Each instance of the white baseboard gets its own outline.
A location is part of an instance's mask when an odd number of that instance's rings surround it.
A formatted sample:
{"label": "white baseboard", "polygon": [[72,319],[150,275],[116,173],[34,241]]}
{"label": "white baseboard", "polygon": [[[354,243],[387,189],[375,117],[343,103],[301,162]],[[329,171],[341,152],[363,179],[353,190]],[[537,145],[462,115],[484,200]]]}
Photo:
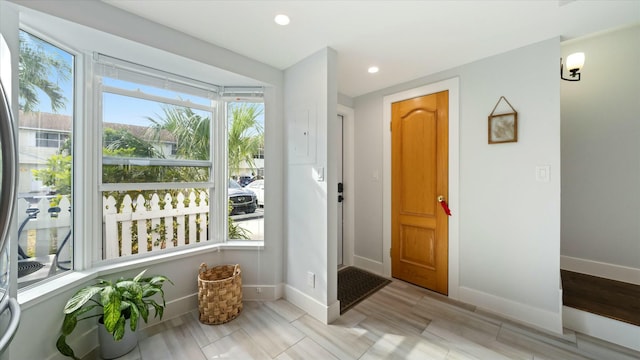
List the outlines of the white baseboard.
{"label": "white baseboard", "polygon": [[272,301],[282,297],[282,291],[277,288],[282,286],[274,285],[243,285],[243,300],[250,301]]}
{"label": "white baseboard", "polygon": [[[556,313],[543,309],[532,307],[532,306],[479,291],[466,287],[459,287],[460,301],[476,306],[509,319],[558,334],[562,334],[562,316],[560,312]],[[562,295],[559,289],[559,299]]]}
{"label": "white baseboard", "polygon": [[[198,293],[194,293],[183,297],[169,301],[167,303],[162,320],[153,317],[153,310],[150,310],[149,323],[140,322],[140,328],[143,329],[163,321],[174,318],[198,309]],[[276,300],[282,297],[282,285],[245,285],[242,287],[243,291],[243,301],[271,301]],[[259,293],[257,289],[260,289]]]}
{"label": "white baseboard", "polygon": [[636,351],[640,351],[640,327],[576,309],[564,306],[563,309],[563,323],[566,328],[619,345]]}
{"label": "white baseboard", "polygon": [[362,269],[376,274],[381,276],[385,276],[384,273],[384,263],[376,261],[366,258],[355,255],[353,257],[353,266],[357,267]]}
{"label": "white baseboard", "polygon": [[275,286],[274,299],[275,300],[280,299],[285,297],[285,284],[283,283],[281,283]]}
{"label": "white baseboard", "polygon": [[327,323],[331,323],[336,320],[341,316],[340,311],[340,302],[341,301],[337,300],[335,302],[328,307],[327,316]]}
{"label": "white baseboard", "polygon": [[640,285],[640,269],[585,259],[566,256],[561,256],[560,263],[561,269],[585,274],[619,281],[633,284]]}
{"label": "white baseboard", "polygon": [[284,288],[285,295],[284,298],[292,304],[300,308],[316,319],[326,324],[328,324],[332,322],[340,316],[339,311],[339,300],[328,306],[323,304],[317,300],[295,288],[285,283]]}

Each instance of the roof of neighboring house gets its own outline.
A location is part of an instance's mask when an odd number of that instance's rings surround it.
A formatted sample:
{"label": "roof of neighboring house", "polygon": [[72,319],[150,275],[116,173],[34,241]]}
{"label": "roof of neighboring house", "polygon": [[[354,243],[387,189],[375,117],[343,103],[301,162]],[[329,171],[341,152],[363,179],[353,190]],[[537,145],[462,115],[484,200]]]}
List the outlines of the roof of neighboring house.
{"label": "roof of neighboring house", "polygon": [[64,131],[69,132],[71,129],[72,117],[68,115],[50,113],[40,112],[28,112],[26,113],[21,110],[19,113],[19,128],[35,128],[45,130]]}
{"label": "roof of neighboring house", "polygon": [[[26,113],[20,110],[19,115],[19,127],[49,131],[71,132],[72,116],[68,115],[40,112],[30,112]],[[104,123],[105,127],[111,128],[116,130],[125,129],[135,136],[142,139],[148,140],[152,139],[153,133],[148,127],[127,124],[111,123]],[[176,142],[175,135],[163,129],[160,133],[160,140],[163,142]]]}

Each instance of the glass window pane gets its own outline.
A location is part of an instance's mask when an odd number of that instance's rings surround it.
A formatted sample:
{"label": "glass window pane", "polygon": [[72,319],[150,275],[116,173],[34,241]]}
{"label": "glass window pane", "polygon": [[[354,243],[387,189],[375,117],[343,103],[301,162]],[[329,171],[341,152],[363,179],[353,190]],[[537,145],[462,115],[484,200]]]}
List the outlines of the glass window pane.
{"label": "glass window pane", "polygon": [[25,32],[20,31],[19,76],[19,156],[19,185],[17,205],[19,250],[18,275],[19,288],[72,268],[73,231],[71,214],[73,201],[72,192],[73,149],[72,142],[74,110],[73,99],[74,55]]}
{"label": "glass window pane", "polygon": [[[102,184],[110,184],[109,189],[116,187],[117,191],[103,191],[103,259],[108,259],[161,251],[172,248],[192,245],[209,240],[210,192],[208,188],[189,188],[191,183],[211,183],[212,167],[212,120],[215,113],[216,103],[210,99],[199,98],[188,92],[182,93],[174,90],[160,89],[145,84],[156,83],[160,75],[151,78],[146,74],[126,70],[129,79],[136,78],[140,83],[112,79],[108,77],[101,78],[102,122]],[[164,188],[158,183],[182,183],[187,189]],[[141,183],[155,190],[141,190],[135,185]],[[189,91],[188,86],[183,83],[182,87]]]}
{"label": "glass window pane", "polygon": [[147,165],[143,166],[131,165],[103,165],[103,183],[141,183],[164,182],[206,182],[209,177],[210,167],[192,167],[176,166],[172,167],[166,166],[153,166]]}
{"label": "glass window pane", "polygon": [[228,126],[227,144],[228,150],[228,173],[231,178],[228,185],[229,211],[229,219],[228,238],[235,240],[264,240],[264,216],[265,212],[264,189],[264,102],[230,101],[226,105]]}
{"label": "glass window pane", "polygon": [[[103,183],[185,182],[205,182],[210,180],[210,128],[212,112],[129,96],[103,92]],[[138,159],[150,159],[146,163]]]}

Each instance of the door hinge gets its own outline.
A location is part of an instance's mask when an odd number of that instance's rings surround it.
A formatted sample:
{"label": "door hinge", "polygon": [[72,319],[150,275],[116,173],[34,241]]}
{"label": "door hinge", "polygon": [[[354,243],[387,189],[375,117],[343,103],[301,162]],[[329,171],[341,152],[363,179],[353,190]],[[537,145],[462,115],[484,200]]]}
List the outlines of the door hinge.
{"label": "door hinge", "polygon": [[390,248],[389,251],[389,257],[392,258],[392,248]]}
{"label": "door hinge", "polygon": [[391,133],[392,131],[392,122],[390,122],[390,126],[389,129]]}

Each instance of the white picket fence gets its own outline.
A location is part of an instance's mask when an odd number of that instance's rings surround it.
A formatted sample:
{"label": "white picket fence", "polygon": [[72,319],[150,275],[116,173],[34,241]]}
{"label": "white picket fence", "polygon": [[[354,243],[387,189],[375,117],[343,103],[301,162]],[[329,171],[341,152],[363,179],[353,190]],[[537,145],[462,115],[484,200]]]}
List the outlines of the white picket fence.
{"label": "white picket fence", "polygon": [[103,224],[104,240],[103,255],[105,259],[117,258],[135,253],[139,254],[206,241],[209,206],[206,192],[200,192],[198,200],[195,192],[189,192],[187,205],[185,207],[185,195],[179,192],[174,201],[170,193],[164,194],[164,204],[161,209],[160,197],[154,193],[150,200],[146,200],[143,195],[139,195],[134,202],[129,195],[125,196],[119,205],[113,196],[103,197],[103,208],[104,220]]}
{"label": "white picket fence", "polygon": [[[19,227],[24,223],[24,227],[19,235],[19,244],[22,250],[30,257],[40,257],[56,253],[59,247],[69,233],[70,229],[71,210],[69,197],[63,196],[55,208],[50,205],[50,201],[51,197],[30,198],[31,202],[24,198],[19,198],[17,202],[17,215]],[[31,219],[28,214],[27,209],[38,212]],[[71,242],[69,240],[65,246],[67,253]]]}

